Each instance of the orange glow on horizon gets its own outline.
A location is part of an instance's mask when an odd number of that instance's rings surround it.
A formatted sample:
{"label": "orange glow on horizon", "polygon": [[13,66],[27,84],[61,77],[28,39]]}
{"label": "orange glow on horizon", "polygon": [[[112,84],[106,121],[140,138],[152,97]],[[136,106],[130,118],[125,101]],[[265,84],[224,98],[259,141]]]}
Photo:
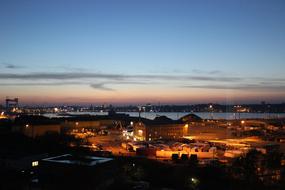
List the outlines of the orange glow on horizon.
{"label": "orange glow on horizon", "polygon": [[20,103],[27,104],[47,104],[51,103],[60,104],[92,104],[101,104],[105,103],[110,104],[132,104],[151,103],[155,104],[159,103],[164,104],[184,104],[216,102],[223,102],[227,103],[249,101],[259,102],[263,100],[269,101],[281,99],[279,97],[284,97],[285,93],[258,92],[237,90],[201,89],[173,88],[165,86],[148,86],[127,88],[123,88],[111,90],[101,90],[83,86],[68,86],[63,88],[62,86],[57,86],[53,87],[46,87],[28,88],[22,87],[12,88],[9,92],[4,94],[0,92],[0,96],[3,102],[7,95],[20,98]]}

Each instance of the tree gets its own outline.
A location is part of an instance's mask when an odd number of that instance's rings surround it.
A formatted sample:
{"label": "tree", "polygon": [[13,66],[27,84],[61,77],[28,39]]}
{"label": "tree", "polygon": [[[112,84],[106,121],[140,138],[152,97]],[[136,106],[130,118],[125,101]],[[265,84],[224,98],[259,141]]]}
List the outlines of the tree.
{"label": "tree", "polygon": [[186,154],[182,154],[181,157],[182,162],[183,161],[187,161],[188,159],[188,155]]}
{"label": "tree", "polygon": [[198,158],[196,154],[191,154],[189,161],[189,166],[192,167],[197,167],[198,163]]}
{"label": "tree", "polygon": [[179,157],[179,155],[177,154],[172,154],[172,160],[174,161],[178,161]]}
{"label": "tree", "polygon": [[260,163],[261,157],[261,153],[255,150],[252,150],[247,153],[247,154],[236,159],[234,161],[232,165],[232,169],[234,173],[235,176],[241,178],[239,179],[245,180],[251,183],[255,183],[258,181],[258,177],[256,172],[257,170],[258,164]]}
{"label": "tree", "polygon": [[265,163],[266,161],[265,166],[266,164],[267,168],[272,169],[276,169],[280,168],[281,164],[282,156],[282,154],[278,152],[274,152],[267,154],[265,157]]}

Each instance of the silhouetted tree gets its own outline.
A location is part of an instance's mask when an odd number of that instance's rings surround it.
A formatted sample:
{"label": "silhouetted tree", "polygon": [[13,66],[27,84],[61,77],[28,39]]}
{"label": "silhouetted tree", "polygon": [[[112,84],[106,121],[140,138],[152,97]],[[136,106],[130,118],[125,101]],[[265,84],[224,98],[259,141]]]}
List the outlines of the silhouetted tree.
{"label": "silhouetted tree", "polygon": [[197,167],[198,163],[198,159],[197,155],[194,155],[192,154],[189,159],[189,166],[192,167]]}
{"label": "silhouetted tree", "polygon": [[256,172],[260,159],[261,153],[255,150],[251,150],[244,156],[238,157],[240,158],[235,159],[232,165],[232,171],[233,171],[235,176],[241,178],[239,179],[245,180],[251,183],[257,183],[258,181],[258,177]]}
{"label": "silhouetted tree", "polygon": [[179,155],[177,154],[172,154],[172,160],[174,161],[178,161],[179,157]]}
{"label": "silhouetted tree", "polygon": [[267,168],[272,169],[276,169],[280,168],[281,164],[282,154],[278,152],[274,152],[267,154],[265,157],[265,164]]}

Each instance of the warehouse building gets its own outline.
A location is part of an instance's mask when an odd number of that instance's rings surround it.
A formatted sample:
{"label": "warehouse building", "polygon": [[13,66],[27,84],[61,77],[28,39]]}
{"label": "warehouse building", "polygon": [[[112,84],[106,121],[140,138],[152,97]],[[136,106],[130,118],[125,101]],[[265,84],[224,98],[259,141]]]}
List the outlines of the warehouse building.
{"label": "warehouse building", "polygon": [[157,117],[153,120],[142,118],[138,122],[134,124],[134,140],[145,141],[150,141],[160,139],[175,139],[180,138],[188,134],[188,124],[186,124],[181,120],[173,120],[164,116],[159,116],[161,117]]}

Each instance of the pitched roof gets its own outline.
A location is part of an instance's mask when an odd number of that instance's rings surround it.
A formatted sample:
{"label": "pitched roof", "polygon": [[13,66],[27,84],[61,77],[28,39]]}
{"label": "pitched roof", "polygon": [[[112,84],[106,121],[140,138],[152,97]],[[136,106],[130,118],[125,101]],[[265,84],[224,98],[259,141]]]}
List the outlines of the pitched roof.
{"label": "pitched roof", "polygon": [[141,122],[145,123],[143,124],[152,125],[160,125],[175,124],[183,124],[182,120],[173,120],[165,116],[159,116],[157,117],[152,120],[144,118],[141,118]]}
{"label": "pitched roof", "polygon": [[180,118],[180,120],[182,120],[184,122],[196,122],[204,120],[200,117],[194,114],[190,113],[191,114],[188,114]]}

